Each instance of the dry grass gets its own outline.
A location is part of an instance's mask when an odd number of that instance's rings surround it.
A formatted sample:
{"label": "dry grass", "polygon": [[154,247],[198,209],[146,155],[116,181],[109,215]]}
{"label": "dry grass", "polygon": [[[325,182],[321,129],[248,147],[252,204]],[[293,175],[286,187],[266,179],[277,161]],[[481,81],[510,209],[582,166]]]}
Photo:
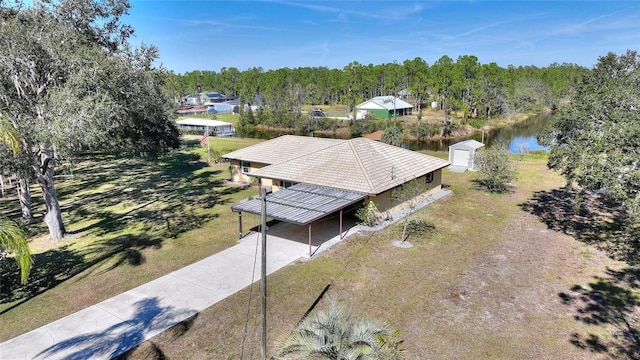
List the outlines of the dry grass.
{"label": "dry grass", "polygon": [[[297,322],[321,294],[335,296],[349,306],[355,315],[385,320],[400,331],[405,344],[405,358],[410,359],[511,359],[556,358],[568,359],[601,358],[593,349],[575,342],[575,333],[611,337],[611,328],[595,328],[574,319],[572,314],[580,309],[564,304],[560,296],[577,283],[586,283],[602,271],[603,265],[614,267],[620,265],[566,235],[549,230],[534,216],[519,209],[538,190],[555,188],[563,184],[562,179],[548,171],[543,160],[526,158],[518,164],[520,176],[511,193],[504,195],[487,194],[474,188],[471,173],[457,174],[445,172],[444,182],[455,194],[420,212],[416,217],[435,224],[436,233],[427,238],[410,239],[415,246],[410,249],[399,249],[390,244],[397,237],[394,229],[353,237],[313,260],[290,265],[269,277],[268,314],[269,347],[272,354],[277,344]],[[256,299],[257,285],[253,289],[253,300],[247,312],[251,290],[246,289],[204,311],[184,326],[165,332],[128,354],[129,358],[221,359],[254,358],[260,356],[259,305]],[[593,255],[588,259],[579,254],[587,250]]]}
{"label": "dry grass", "polygon": [[[546,227],[540,218],[524,210],[536,192],[553,190],[564,184],[563,180],[546,169],[545,159],[536,154],[517,162],[519,176],[510,193],[502,195],[488,194],[475,187],[472,173],[456,174],[445,171],[443,183],[455,193],[413,216],[434,224],[436,232],[425,238],[409,238],[415,247],[403,250],[390,245],[398,236],[395,228],[352,237],[311,261],[289,265],[269,277],[268,347],[271,352],[321,294],[332,295],[349,305],[355,315],[384,320],[401,332],[407,359],[507,359],[560,358],[565,359],[612,358],[624,353],[618,345],[615,324],[638,317],[637,287],[626,299],[632,310],[594,313],[588,296],[606,284],[613,291],[620,282],[604,281],[622,273],[621,264],[610,260],[599,250]],[[91,264],[0,315],[1,327],[0,340],[4,340],[112,296],[233,245],[236,239],[236,219],[227,207],[255,190],[231,190],[218,182],[227,177],[227,165],[185,168],[175,161],[157,166],[128,159],[113,160],[98,166],[90,162],[79,166],[75,179],[61,186],[61,199],[69,205],[64,216],[78,236],[55,246],[41,241],[38,249],[43,261],[65,260],[70,264]],[[187,321],[172,328],[122,357],[130,359],[217,359],[258,358],[260,351],[258,285],[253,285],[216,304]],[[189,205],[179,232],[169,234],[164,221],[152,221],[152,214],[177,215],[175,198]],[[115,239],[135,241],[138,246],[123,247],[104,261],[92,264],[89,259],[104,253],[104,245]],[[138,189],[151,189],[157,201],[149,205],[147,196],[125,197],[138,183]],[[236,146],[232,139],[215,139],[216,149],[223,152]],[[187,152],[204,153],[197,136],[189,139]],[[118,176],[91,182],[90,172],[107,174],[117,169]],[[118,254],[134,254],[144,261],[118,263]],[[587,317],[609,314],[610,323],[594,324]],[[82,253],[78,249],[93,246],[94,252]],[[102,202],[87,201],[100,194]],[[115,195],[115,202],[104,203]],[[434,153],[445,159],[446,154]]]}

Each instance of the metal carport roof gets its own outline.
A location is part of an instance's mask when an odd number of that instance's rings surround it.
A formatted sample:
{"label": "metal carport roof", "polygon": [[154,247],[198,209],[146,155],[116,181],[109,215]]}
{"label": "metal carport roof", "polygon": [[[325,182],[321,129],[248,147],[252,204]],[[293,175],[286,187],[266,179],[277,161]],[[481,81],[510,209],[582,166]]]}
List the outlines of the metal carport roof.
{"label": "metal carport roof", "polygon": [[[278,220],[301,225],[309,224],[334,212],[340,210],[365,198],[367,194],[339,189],[306,184],[297,184],[288,188],[268,194],[266,207],[267,217]],[[261,199],[256,198],[236,205],[231,208],[233,212],[245,212],[259,215],[261,212]]]}

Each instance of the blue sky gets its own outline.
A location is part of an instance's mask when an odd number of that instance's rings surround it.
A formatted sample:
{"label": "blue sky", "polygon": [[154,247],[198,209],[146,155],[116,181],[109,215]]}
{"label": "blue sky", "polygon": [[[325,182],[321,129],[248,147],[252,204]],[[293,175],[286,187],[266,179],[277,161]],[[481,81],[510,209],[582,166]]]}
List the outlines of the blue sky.
{"label": "blue sky", "polygon": [[459,55],[476,55],[482,64],[494,62],[503,67],[524,65],[547,66],[552,63],[574,63],[589,67],[593,66],[599,57],[611,51],[621,55],[628,49],[640,51],[640,1],[370,1],[233,1],[189,1],[131,0],[130,16],[123,20],[134,26],[136,33],[133,43],[142,42],[158,46],[163,67],[178,73],[196,70],[212,70],[218,72],[222,68],[235,67],[242,71],[256,66],[266,70],[282,68],[313,67],[343,68],[354,60],[364,65],[397,62],[420,57],[430,65],[446,54],[455,60]]}

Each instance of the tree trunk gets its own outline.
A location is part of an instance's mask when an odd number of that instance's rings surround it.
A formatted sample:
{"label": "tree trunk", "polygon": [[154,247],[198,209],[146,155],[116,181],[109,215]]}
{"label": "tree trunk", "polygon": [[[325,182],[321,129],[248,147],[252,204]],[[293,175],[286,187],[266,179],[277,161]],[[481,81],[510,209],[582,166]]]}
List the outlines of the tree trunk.
{"label": "tree trunk", "polygon": [[54,163],[55,161],[52,155],[52,151],[41,147],[40,162],[37,166],[37,175],[38,181],[42,189],[44,202],[46,207],[46,212],[44,220],[49,229],[50,236],[50,240],[54,241],[58,241],[62,239],[65,233],[65,230],[54,184]]}
{"label": "tree trunk", "polygon": [[22,219],[29,222],[33,219],[32,215],[31,206],[31,197],[29,185],[29,181],[24,178],[18,178],[18,182],[17,187],[18,197],[21,208],[22,214]]}
{"label": "tree trunk", "polygon": [[410,213],[405,219],[404,221],[402,234],[401,241],[403,242],[407,240],[408,236],[406,236],[406,232],[408,224],[408,220]]}

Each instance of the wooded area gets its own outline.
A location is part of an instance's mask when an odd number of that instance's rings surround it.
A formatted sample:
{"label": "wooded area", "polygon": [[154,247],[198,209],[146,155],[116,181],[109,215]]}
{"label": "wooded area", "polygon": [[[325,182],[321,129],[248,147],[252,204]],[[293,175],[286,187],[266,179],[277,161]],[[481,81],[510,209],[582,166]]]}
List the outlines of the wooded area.
{"label": "wooded area", "polygon": [[285,68],[265,71],[259,66],[243,71],[233,67],[223,68],[219,71],[194,71],[181,74],[168,72],[165,90],[175,99],[202,91],[218,91],[230,96],[238,96],[244,102],[251,102],[254,95],[261,95],[267,104],[277,108],[299,109],[303,105],[332,105],[341,104],[352,110],[354,105],[376,96],[394,95],[408,99],[411,103],[420,104],[436,101],[439,108],[453,111],[462,110],[468,113],[474,112],[479,118],[488,118],[522,112],[538,111],[546,107],[552,107],[565,97],[575,81],[590,70],[575,64],[552,64],[547,67],[523,66],[502,68],[495,63],[481,64],[475,55],[460,56],[455,60],[445,55],[430,65],[420,57],[400,63],[374,64],[363,65],[355,61],[340,69],[331,69],[324,67]]}

